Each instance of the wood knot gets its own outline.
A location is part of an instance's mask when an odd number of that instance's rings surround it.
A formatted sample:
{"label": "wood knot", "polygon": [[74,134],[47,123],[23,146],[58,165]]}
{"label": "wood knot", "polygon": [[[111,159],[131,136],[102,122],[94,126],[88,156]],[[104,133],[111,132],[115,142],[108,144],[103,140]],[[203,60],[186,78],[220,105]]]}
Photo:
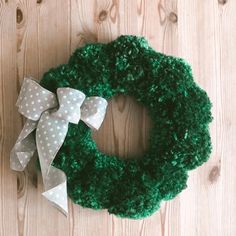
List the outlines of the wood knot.
{"label": "wood knot", "polygon": [[210,172],[209,177],[208,178],[211,183],[212,183],[216,182],[220,175],[220,170],[219,166],[214,166]]}
{"label": "wood knot", "polygon": [[218,0],[219,4],[224,5],[227,3],[227,0]]}
{"label": "wood knot", "polygon": [[173,12],[172,11],[169,15],[169,20],[174,23],[176,23],[178,20],[177,14]]}
{"label": "wood knot", "polygon": [[108,12],[107,14],[107,11],[103,10],[99,13],[99,21],[103,21],[106,20],[107,16]]}
{"label": "wood knot", "polygon": [[19,8],[17,8],[16,11],[16,20],[19,25],[23,20],[23,13],[21,9]]}
{"label": "wood knot", "polygon": [[37,4],[43,3],[42,2],[42,0],[37,0]]}

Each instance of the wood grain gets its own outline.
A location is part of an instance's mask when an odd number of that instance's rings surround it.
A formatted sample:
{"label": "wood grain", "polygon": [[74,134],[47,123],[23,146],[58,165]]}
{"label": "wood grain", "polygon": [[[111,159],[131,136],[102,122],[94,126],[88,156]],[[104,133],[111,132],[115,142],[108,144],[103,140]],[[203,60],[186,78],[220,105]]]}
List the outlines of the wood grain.
{"label": "wood grain", "polygon": [[[235,97],[236,87],[235,77],[236,73],[236,2],[232,0],[128,0],[56,0],[52,1],[40,0],[0,0],[0,162],[0,236],[45,236],[49,235],[78,236],[135,236],[140,235],[152,236],[156,235],[183,236],[236,236],[236,167],[235,157],[236,124],[236,101]],[[108,214],[106,210],[98,211],[83,208],[69,201],[70,215],[66,218],[42,198],[42,178],[34,169],[34,159],[23,173],[15,173],[9,169],[9,153],[24,122],[14,106],[24,76],[31,75],[38,79],[50,68],[66,62],[73,51],[89,42],[108,42],[123,34],[131,34],[145,36],[153,48],[164,53],[183,57],[191,63],[196,81],[207,91],[212,101],[214,121],[211,126],[213,150],[210,160],[198,169],[189,173],[188,188],[172,201],[162,203],[161,209],[152,216],[142,220],[133,220],[121,219]],[[131,158],[146,149],[151,122],[145,109],[129,97],[117,96],[110,101],[107,116],[100,130],[92,134],[100,150],[110,154],[116,154],[123,158]]]}

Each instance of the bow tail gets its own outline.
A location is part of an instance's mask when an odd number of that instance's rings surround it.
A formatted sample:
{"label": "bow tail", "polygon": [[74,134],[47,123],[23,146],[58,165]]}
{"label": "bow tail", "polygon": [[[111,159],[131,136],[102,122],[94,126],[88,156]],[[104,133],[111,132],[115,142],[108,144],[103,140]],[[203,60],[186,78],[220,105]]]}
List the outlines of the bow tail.
{"label": "bow tail", "polygon": [[36,134],[36,142],[38,153],[42,174],[45,192],[43,194],[44,197],[52,203],[58,208],[66,215],[68,211],[67,192],[66,176],[64,172],[51,165],[56,155],[63,143],[67,133],[68,127],[68,123],[64,120],[59,119],[48,111],[46,111],[42,115],[37,127]]}
{"label": "bow tail", "polygon": [[34,153],[36,149],[35,140],[33,132],[36,128],[38,122],[27,119],[27,120],[16,142],[16,143],[11,151],[10,156],[10,165],[11,169],[18,171],[23,171],[34,154]]}
{"label": "bow tail", "polygon": [[61,210],[63,214],[67,215],[68,211],[67,193],[67,189],[66,176],[64,172],[52,166],[51,165],[49,172],[47,176],[48,180],[49,181],[45,181],[45,190],[47,190],[41,194],[48,200],[56,207],[60,210]]}

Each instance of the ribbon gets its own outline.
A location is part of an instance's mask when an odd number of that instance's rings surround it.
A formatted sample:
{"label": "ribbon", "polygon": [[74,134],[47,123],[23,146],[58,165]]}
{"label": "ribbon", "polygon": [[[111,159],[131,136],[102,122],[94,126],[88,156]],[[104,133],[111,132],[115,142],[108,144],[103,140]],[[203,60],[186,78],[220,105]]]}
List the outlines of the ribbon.
{"label": "ribbon", "polygon": [[[41,193],[67,216],[68,211],[67,194],[66,176],[64,172],[56,168],[51,165],[57,153],[64,142],[68,129],[69,123],[77,124],[81,120],[87,124],[92,129],[99,129],[104,119],[108,102],[102,97],[86,97],[84,93],[78,90],[66,87],[57,89],[57,95],[40,86],[33,78],[25,78],[23,82],[19,96],[16,104],[20,113],[27,118],[26,122],[10,154],[10,165],[13,170],[19,171],[23,171],[34,154],[37,149],[39,159],[45,192]],[[32,132],[36,130],[35,134]]]}

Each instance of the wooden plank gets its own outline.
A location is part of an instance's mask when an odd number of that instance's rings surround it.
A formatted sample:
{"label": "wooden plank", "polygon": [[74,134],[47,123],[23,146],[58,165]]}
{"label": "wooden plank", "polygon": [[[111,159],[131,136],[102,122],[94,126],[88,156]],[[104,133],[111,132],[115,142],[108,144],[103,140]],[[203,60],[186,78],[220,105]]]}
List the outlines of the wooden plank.
{"label": "wooden plank", "polygon": [[[188,189],[181,196],[181,220],[186,223],[181,226],[181,235],[235,235],[235,228],[232,222],[235,222],[235,215],[228,212],[235,208],[235,204],[231,201],[235,196],[235,175],[232,171],[235,166],[233,161],[233,155],[227,152],[230,146],[235,137],[232,131],[235,127],[228,127],[224,117],[226,114],[229,122],[233,120],[233,113],[229,116],[224,107],[228,107],[226,98],[230,95],[232,100],[232,94],[231,89],[236,88],[232,78],[227,72],[230,69],[232,73],[232,67],[231,62],[235,59],[235,55],[231,54],[226,56],[224,51],[231,52],[235,46],[231,41],[231,37],[235,38],[235,31],[229,22],[235,22],[235,18],[232,9],[235,9],[235,3],[228,1],[201,1],[181,1],[179,7],[181,9],[179,23],[180,41],[179,39],[180,55],[188,60],[192,65],[194,74],[197,81],[208,93],[213,103],[213,112],[214,120],[211,126],[211,133],[213,145],[213,152],[209,161],[204,165],[190,174],[190,178],[188,182]],[[228,94],[225,89],[228,84],[230,80],[231,88]],[[222,215],[222,212],[226,213],[227,210],[228,214]],[[230,39],[228,44],[224,41]]]}
{"label": "wooden plank", "polygon": [[[96,25],[99,20],[96,10],[97,8],[97,4],[96,0],[90,0],[86,1],[80,0],[72,0],[71,3],[71,53],[78,47],[80,47],[87,43],[92,42],[97,42],[97,30]],[[112,233],[112,217],[108,215],[105,210],[101,211],[96,211],[89,209],[83,208],[79,205],[71,204],[70,210],[72,214],[70,215],[71,223],[70,231],[70,235],[111,235]]]}
{"label": "wooden plank", "polygon": [[236,1],[227,1],[219,0],[219,4],[216,8],[219,22],[219,36],[218,40],[219,44],[219,61],[218,76],[217,93],[219,97],[215,97],[219,108],[217,112],[218,122],[216,130],[217,136],[217,141],[216,145],[217,155],[221,157],[221,202],[219,203],[221,206],[221,212],[215,212],[221,219],[221,227],[222,233],[220,234],[230,236],[236,234],[236,189],[236,171],[235,154],[236,148],[235,144],[236,136],[236,126],[235,122],[236,118],[236,108],[235,104],[236,100],[235,98],[236,84],[235,78],[236,72],[235,61],[236,63],[236,30],[235,26],[236,18],[235,12],[236,8]]}
{"label": "wooden plank", "polygon": [[[128,97],[120,96],[119,97],[112,99],[109,104],[108,114],[107,114],[106,118],[108,122],[105,121],[103,127],[97,132],[98,136],[94,138],[96,139],[99,148],[106,153],[118,155],[124,158],[133,154],[137,153],[137,147],[139,142],[135,142],[133,138],[129,134],[135,129],[137,133],[137,128],[142,126],[142,119],[135,119],[135,111],[139,110],[139,115],[142,111],[142,107],[138,107],[134,100]],[[136,20],[137,16],[137,0],[132,0],[130,1],[122,1],[116,2],[116,18],[113,16],[113,21],[109,18],[99,22],[101,24],[97,24],[98,38],[99,41],[103,41],[115,39],[118,35],[127,34],[137,34],[138,30],[138,25]],[[113,235],[139,235],[142,228],[142,220],[140,221],[122,219],[112,216],[113,228]],[[107,0],[103,0],[98,2],[100,6],[99,8],[98,15],[100,16],[103,11],[106,11],[109,16],[109,8],[113,9],[113,1]],[[143,129],[136,137],[139,139],[142,137]],[[100,132],[103,138],[99,140]],[[117,33],[116,35],[112,34],[113,30]],[[112,23],[117,21],[117,25]],[[106,36],[110,35],[110,37]]]}
{"label": "wooden plank", "polygon": [[[34,76],[38,81],[49,68],[57,66],[62,63],[66,63],[70,53],[70,21],[69,23],[70,7],[69,2],[65,1],[37,1],[23,0],[17,2],[17,59],[18,83],[22,82],[24,76]],[[43,191],[41,174],[36,172],[35,168],[27,168],[26,174],[20,174],[21,191],[18,195],[18,218],[21,219],[18,225],[20,235],[66,235],[69,231],[69,218],[66,218],[46,201],[41,194]]]}
{"label": "wooden plank", "polygon": [[[181,234],[200,235],[224,235],[221,229],[222,225],[221,222],[220,213],[223,203],[221,197],[221,180],[219,176],[221,157],[221,150],[222,146],[218,143],[221,138],[221,117],[219,116],[221,108],[220,102],[222,93],[218,90],[221,86],[221,80],[219,76],[219,44],[218,40],[219,35],[218,28],[218,18],[217,9],[218,5],[217,1],[211,1],[198,3],[197,1],[190,2],[184,1],[179,8],[187,11],[181,11],[180,16],[180,38],[179,42],[180,48],[180,55],[188,60],[192,65],[195,80],[207,91],[214,105],[213,110],[214,121],[211,126],[211,130],[213,145],[214,149],[210,160],[204,165],[191,173],[188,183],[188,189],[181,196],[181,219],[187,223],[181,227]],[[209,227],[209,225],[214,225],[214,227]]]}
{"label": "wooden plank", "polygon": [[9,163],[9,153],[16,137],[15,131],[19,129],[19,118],[15,109],[13,110],[17,95],[17,84],[15,79],[17,75],[16,66],[16,46],[14,43],[16,31],[15,26],[16,25],[15,16],[14,2],[10,2],[0,1],[0,156],[0,195],[1,193],[0,202],[0,235],[17,235],[19,228],[11,226],[17,226],[17,184],[16,175],[10,170]]}

